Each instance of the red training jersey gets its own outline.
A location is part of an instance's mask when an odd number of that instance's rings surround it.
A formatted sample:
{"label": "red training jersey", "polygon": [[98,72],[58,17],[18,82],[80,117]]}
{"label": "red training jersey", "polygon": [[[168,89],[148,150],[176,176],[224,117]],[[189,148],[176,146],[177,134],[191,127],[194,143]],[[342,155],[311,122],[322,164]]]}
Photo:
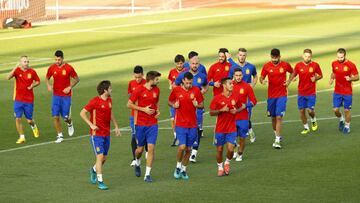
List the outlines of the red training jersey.
{"label": "red training jersey", "polygon": [[185,71],[185,68],[184,68],[180,71],[176,69],[178,68],[174,68],[170,70],[168,76],[168,80],[171,81],[172,85],[180,73]]}
{"label": "red training jersey", "polygon": [[[158,104],[159,100],[160,90],[157,86],[153,87],[149,90],[144,86],[139,86],[131,95],[129,99],[132,102],[136,105],[140,107],[145,107],[150,106],[151,109],[158,110]],[[134,110],[134,121],[135,125],[143,126],[147,126],[156,125],[157,123],[157,119],[155,118],[156,112],[154,112],[151,116],[146,113],[142,111]]]}
{"label": "red training jersey", "polygon": [[[236,115],[233,114],[229,112],[222,112],[218,114],[216,122],[215,132],[218,133],[231,133],[236,132]],[[228,97],[227,97],[222,94],[218,94],[218,95],[214,97],[210,105],[210,110],[219,110],[226,106],[227,105],[229,109],[231,109],[241,107],[242,104],[239,101],[237,96],[233,94],[232,94]]]}
{"label": "red training jersey", "polygon": [[293,70],[290,64],[284,61],[280,61],[280,63],[276,65],[274,64],[270,61],[264,65],[262,70],[261,75],[264,79],[267,75],[268,77],[268,82],[269,80],[268,89],[268,98],[278,98],[283,96],[287,96],[287,87],[283,84],[286,82],[287,78],[287,72],[292,74]]}
{"label": "red training jersey", "polygon": [[[133,80],[129,81],[128,88],[128,93],[129,97],[130,97],[132,93],[137,87],[142,86],[146,83],[146,80],[144,79],[141,80],[139,84],[134,78]],[[131,110],[131,116],[134,116],[134,110]]]}
{"label": "red training jersey", "polygon": [[308,96],[315,95],[316,93],[316,82],[311,82],[311,78],[317,75],[322,76],[322,72],[318,63],[312,61],[308,64],[305,64],[303,61],[296,64],[294,70],[295,76],[299,75],[298,91],[298,95],[303,96]]}
{"label": "red training jersey", "polygon": [[199,104],[204,101],[204,98],[199,89],[199,88],[193,86],[189,90],[185,90],[182,86],[176,86],[171,92],[169,97],[169,101],[173,103],[175,103],[178,99],[179,103],[179,108],[176,109],[175,120],[175,126],[181,127],[184,128],[197,128],[196,108],[193,104],[192,100],[196,100]]}
{"label": "red training jersey", "polygon": [[17,67],[13,75],[15,77],[14,98],[15,101],[23,102],[28,103],[33,103],[34,101],[34,96],[33,89],[29,90],[28,87],[35,81],[41,82],[35,70],[31,69],[31,68],[24,70],[19,67]]}
{"label": "red training jersey", "polygon": [[[223,78],[227,78],[228,76],[229,71],[231,67],[231,65],[229,62],[225,62],[223,63],[217,62],[211,66],[208,72],[208,81],[211,82],[220,82]],[[223,91],[223,86],[222,88],[221,84],[219,88],[214,86],[213,89],[213,95],[215,96],[222,93]]]}
{"label": "red training jersey", "polygon": [[77,74],[72,66],[67,63],[66,63],[59,67],[58,65],[54,64],[49,67],[46,76],[49,80],[52,76],[54,80],[53,85],[53,94],[57,96],[70,96],[72,95],[72,91],[71,91],[67,94],[66,95],[63,91],[64,89],[70,86],[70,78],[76,78]]}
{"label": "red training jersey", "polygon": [[90,135],[105,136],[110,136],[110,124],[111,118],[112,104],[112,100],[110,97],[105,100],[104,100],[99,96],[97,96],[90,100],[90,102],[83,108],[87,111],[90,112],[90,121],[100,129],[96,130],[92,130],[90,127]]}
{"label": "red training jersey", "polygon": [[[255,106],[257,102],[254,92],[252,88],[249,84],[242,80],[242,81],[238,83],[234,81],[234,83],[233,94],[237,96],[239,101],[242,104],[246,104],[249,99],[251,103]],[[236,114],[236,120],[247,120],[249,119],[249,115],[248,110],[246,107],[245,109]]]}
{"label": "red training jersey", "polygon": [[345,79],[345,75],[346,76],[358,75],[358,71],[355,64],[348,60],[347,60],[342,63],[336,60],[337,61],[332,62],[332,72],[335,76],[335,90],[334,92],[338,94],[348,95],[352,95],[352,82]]}

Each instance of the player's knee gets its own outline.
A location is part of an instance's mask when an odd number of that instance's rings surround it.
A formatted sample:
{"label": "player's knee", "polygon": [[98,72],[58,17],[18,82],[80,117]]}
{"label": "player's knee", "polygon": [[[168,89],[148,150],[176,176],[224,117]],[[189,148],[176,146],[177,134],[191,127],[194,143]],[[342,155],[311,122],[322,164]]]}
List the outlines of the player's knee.
{"label": "player's knee", "polygon": [[346,113],[349,113],[350,111],[350,109],[344,109],[345,114]]}
{"label": "player's knee", "polygon": [[340,113],[339,108],[333,108],[333,110],[335,113],[339,113],[339,111]]}

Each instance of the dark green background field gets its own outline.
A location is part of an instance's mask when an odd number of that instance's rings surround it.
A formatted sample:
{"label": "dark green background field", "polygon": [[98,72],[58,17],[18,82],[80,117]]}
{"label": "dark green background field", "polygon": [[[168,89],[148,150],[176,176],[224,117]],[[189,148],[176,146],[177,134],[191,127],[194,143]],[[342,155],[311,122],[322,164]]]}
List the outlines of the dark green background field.
{"label": "dark green background field", "polygon": [[[13,81],[0,80],[1,94],[0,123],[1,127],[0,146],[0,202],[164,202],[217,202],[221,201],[244,202],[356,202],[360,201],[359,188],[360,178],[359,87],[355,82],[354,89],[352,132],[346,137],[337,130],[338,119],[333,118],[331,88],[328,84],[331,67],[331,61],[335,59],[336,48],[343,47],[348,50],[348,58],[360,65],[360,11],[318,11],[238,9],[221,9],[217,8],[104,20],[78,22],[36,27],[30,30],[0,30],[0,77],[4,78],[16,63],[20,55],[29,55],[32,67],[36,69],[43,82],[35,91],[36,100],[34,117],[41,132],[41,137],[36,139],[31,136],[30,128],[26,126],[27,143],[23,145],[15,145],[17,136],[12,108]],[[186,55],[191,50],[199,51],[202,63],[208,67],[217,60],[217,49],[221,47],[228,47],[234,56],[238,47],[246,47],[249,51],[248,60],[257,65],[258,72],[269,57],[270,48],[276,47],[281,49],[283,59],[293,64],[300,60],[303,48],[312,48],[315,60],[321,65],[325,78],[318,83],[317,115],[319,122],[319,131],[306,136],[301,136],[302,125],[298,119],[296,96],[289,97],[283,133],[284,145],[282,150],[274,150],[271,146],[273,139],[273,133],[265,113],[266,105],[262,101],[254,110],[253,119],[257,142],[247,147],[243,162],[232,162],[232,174],[228,177],[216,178],[215,149],[212,145],[213,127],[206,128],[197,163],[188,166],[190,181],[176,181],[172,175],[175,164],[176,149],[170,147],[173,133],[169,129],[167,99],[169,92],[166,77],[169,69],[173,67],[173,57],[179,53]],[[130,134],[127,127],[129,113],[125,105],[127,101],[127,83],[132,77],[132,68],[137,64],[142,64],[146,70],[160,70],[163,74],[160,85],[161,91],[161,123],[155,161],[152,173],[154,181],[151,185],[144,183],[142,178],[136,178],[130,165]],[[109,187],[110,191],[101,191],[88,182],[88,171],[94,160],[87,135],[89,127],[80,120],[79,113],[82,108],[96,93],[96,84],[103,79],[111,79],[113,86],[113,110],[123,130],[122,137],[112,137],[110,156],[104,170],[104,178]],[[55,49],[63,49],[66,60],[74,66],[82,81],[74,90],[72,111],[76,132],[72,139],[66,135],[63,144],[53,144],[56,135],[51,118],[51,93],[46,90],[44,79],[47,68],[53,61],[52,57]],[[266,87],[259,84],[254,88],[258,101],[266,100]],[[207,114],[203,125],[214,125],[215,120]],[[289,90],[290,95],[296,94],[296,84],[292,84]],[[207,92],[207,107],[212,95]]]}

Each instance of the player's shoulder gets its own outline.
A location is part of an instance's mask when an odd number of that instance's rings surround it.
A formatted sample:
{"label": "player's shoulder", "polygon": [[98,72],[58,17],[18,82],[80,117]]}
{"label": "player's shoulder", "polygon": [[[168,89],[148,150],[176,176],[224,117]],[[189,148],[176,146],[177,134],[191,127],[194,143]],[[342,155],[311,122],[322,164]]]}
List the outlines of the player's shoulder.
{"label": "player's shoulder", "polygon": [[57,65],[56,64],[52,64],[47,68],[49,69],[53,69],[57,67]]}
{"label": "player's shoulder", "polygon": [[65,62],[64,67],[71,69],[74,69],[73,66],[68,63],[66,63]]}
{"label": "player's shoulder", "polygon": [[286,61],[281,61],[281,65],[290,66],[291,67],[290,63]]}
{"label": "player's shoulder", "polygon": [[332,61],[331,65],[332,63],[332,66],[335,66],[339,64],[340,63],[336,60]]}
{"label": "player's shoulder", "polygon": [[263,68],[267,68],[271,66],[272,66],[272,62],[270,61],[266,62],[263,66]]}
{"label": "player's shoulder", "polygon": [[351,61],[347,59],[346,64],[350,66],[355,66],[355,64]]}
{"label": "player's shoulder", "polygon": [[253,63],[249,62],[246,62],[246,66],[248,66],[250,68],[256,69],[256,67]]}

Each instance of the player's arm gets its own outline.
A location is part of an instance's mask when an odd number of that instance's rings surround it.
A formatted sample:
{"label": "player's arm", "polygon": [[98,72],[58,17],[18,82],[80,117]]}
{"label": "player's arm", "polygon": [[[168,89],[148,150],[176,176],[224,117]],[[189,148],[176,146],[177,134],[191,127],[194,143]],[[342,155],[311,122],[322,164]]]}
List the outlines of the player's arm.
{"label": "player's arm", "polygon": [[172,107],[176,109],[179,108],[179,100],[176,98],[174,90],[172,90],[169,96],[168,100],[168,104],[171,108]]}
{"label": "player's arm", "polygon": [[121,133],[119,127],[115,118],[112,112],[111,113],[111,121],[112,121],[115,128],[114,131],[115,131],[115,135],[117,136],[121,136]]}
{"label": "player's arm", "polygon": [[77,76],[74,77],[73,76],[71,82],[70,87],[71,89],[77,85],[80,81],[79,77]]}
{"label": "player's arm", "polygon": [[14,74],[19,64],[17,64],[10,72],[7,76],[6,79],[9,80],[13,78],[14,76]]}
{"label": "player's arm", "polygon": [[258,75],[256,75],[258,74],[254,75],[251,83],[251,87],[254,88],[258,81]]}
{"label": "player's arm", "polygon": [[331,73],[329,83],[329,85],[332,85],[335,79],[335,74],[333,73]]}
{"label": "player's arm", "polygon": [[88,111],[84,108],[83,108],[80,113],[80,116],[85,122],[86,123],[89,125],[92,130],[98,130],[98,127],[92,123],[89,119],[87,115]]}
{"label": "player's arm", "polygon": [[257,104],[257,100],[254,92],[252,88],[247,88],[249,89],[248,93],[248,97],[252,106],[251,107],[255,106]]}
{"label": "player's arm", "polygon": [[212,108],[212,105],[210,105],[210,116],[216,116],[224,112],[228,112],[229,111],[229,107],[226,105],[220,109],[216,109]]}
{"label": "player's arm", "polygon": [[50,82],[50,77],[46,76],[45,80],[47,87],[48,91],[52,91],[53,87],[53,86]]}
{"label": "player's arm", "polygon": [[149,105],[145,107],[141,107],[137,105],[129,99],[127,105],[128,108],[139,111],[145,112],[146,114],[150,115],[156,112],[155,111],[155,110],[150,108],[151,105]]}
{"label": "player's arm", "polygon": [[359,79],[359,75],[357,74],[358,75],[345,76],[345,79],[348,81],[358,81]]}
{"label": "player's arm", "polygon": [[261,72],[261,75],[259,79],[260,84],[265,85],[267,84],[267,81],[265,79],[267,75],[267,72],[264,66]]}
{"label": "player's arm", "polygon": [[293,71],[290,75],[288,80],[287,80],[285,85],[287,86],[293,81],[297,74],[296,71]]}

